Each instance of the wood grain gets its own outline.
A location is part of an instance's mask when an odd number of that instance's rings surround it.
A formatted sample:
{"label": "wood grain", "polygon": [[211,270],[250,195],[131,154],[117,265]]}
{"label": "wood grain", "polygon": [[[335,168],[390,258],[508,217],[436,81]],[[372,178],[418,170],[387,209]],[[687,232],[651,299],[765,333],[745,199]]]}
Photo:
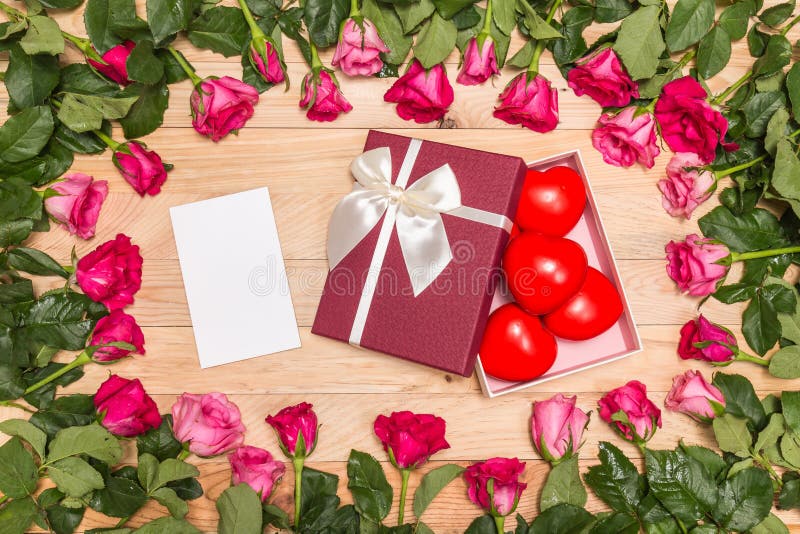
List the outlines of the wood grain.
{"label": "wood grain", "polygon": [[[516,73],[508,68],[492,84],[476,87],[455,86],[455,101],[443,124],[419,125],[400,120],[382,96],[393,80],[339,78],[344,92],[356,109],[331,124],[310,123],[297,105],[299,84],[307,69],[294,44],[284,41],[292,88],[286,93],[277,88],[263,95],[252,120],[240,134],[214,145],[191,130],[188,103],[191,86],[186,82],[172,86],[164,127],[144,140],[176,167],[159,197],[139,198],[114,170],[109,155],[77,157],[73,169],[109,181],[111,192],[102,211],[97,237],[84,243],[58,227],[29,241],[65,262],[75,245],[79,256],[122,231],[140,245],[145,258],[143,287],[130,311],[144,327],[147,353],[110,367],[88,366],[85,378],[63,393],[93,393],[109,372],[140,378],[165,413],[180,392],[224,391],[241,407],[248,430],[246,442],[279,453],[274,436],[263,421],[265,415],[302,400],[313,402],[323,424],[319,445],[308,465],[338,474],[343,502],[349,502],[344,465],[352,447],[386,458],[371,430],[375,415],[401,409],[438,413],[447,420],[450,449],[440,453],[422,472],[448,461],[462,463],[504,454],[526,459],[528,488],[518,510],[530,520],[538,512],[537,497],[548,467],[535,457],[528,434],[530,403],[558,392],[577,394],[580,407],[593,410],[602,393],[634,377],[646,383],[654,400],[661,404],[675,374],[699,368],[708,376],[714,369],[675,356],[679,325],[696,316],[698,300],[679,295],[664,273],[664,243],[697,231],[696,221],[678,221],[663,213],[656,185],[670,156],[665,149],[652,170],[637,167],[622,169],[606,165],[591,145],[590,133],[601,109],[591,100],[574,96],[546,53],[541,70],[559,90],[561,122],[557,131],[542,135],[511,127],[491,117],[497,94]],[[493,400],[482,397],[476,377],[462,378],[312,335],[310,331],[326,270],[325,245],[328,218],[337,200],[350,189],[349,161],[361,151],[368,127],[386,129],[400,134],[534,159],[577,148],[581,150],[601,214],[642,336],[645,351],[629,358]],[[205,370],[199,367],[167,208],[176,205],[262,186],[269,186],[288,272],[286,287],[291,292],[301,330],[302,349]],[[480,511],[466,499],[462,480],[445,489],[423,518],[439,534],[459,534]],[[228,486],[230,474],[224,459],[191,459],[201,468],[205,496],[192,504],[189,519],[203,531],[215,532],[217,516],[213,500]],[[672,448],[680,438],[692,443],[712,443],[710,431],[666,410],[662,426],[651,445]],[[184,36],[175,42],[202,74],[240,76],[239,60],[193,48]],[[714,92],[728,86],[752,65],[744,41],[734,44],[730,66],[707,83]],[[727,371],[747,374],[761,394],[797,388],[797,382],[782,381],[749,364],[735,364]],[[599,440],[621,441],[593,413],[581,466],[592,465]],[[738,330],[741,308],[709,301],[701,308],[707,316]],[[81,9],[55,15],[65,30],[84,36]],[[148,505],[130,521],[133,526],[167,513],[160,505]],[[285,509],[292,510],[291,484],[282,484],[273,500]],[[115,521],[90,511],[81,528],[111,526]],[[800,532],[800,513],[778,511],[794,532]],[[588,28],[584,35],[590,42],[615,26],[605,25]],[[455,80],[459,59],[455,52],[446,60],[449,78]],[[0,420],[23,415],[18,410],[0,407]],[[82,60],[73,48],[62,57],[67,63]],[[398,474],[384,461],[391,482],[398,488]],[[622,444],[629,456],[640,462],[639,450]],[[54,280],[36,280],[38,290],[55,286]],[[590,494],[589,510],[602,510],[602,504]],[[523,45],[522,37],[512,36],[511,53]],[[698,218],[716,204],[710,201],[695,212]],[[125,461],[134,461],[135,452],[127,444]],[[4,88],[0,93],[0,105],[8,102]],[[412,475],[412,492],[422,473]],[[333,52],[327,49],[321,55],[327,63]],[[144,15],[144,0],[137,0],[140,15]],[[6,55],[0,55],[0,70],[5,70]],[[800,34],[795,29],[788,35],[794,42]],[[7,116],[3,104],[0,121]]]}

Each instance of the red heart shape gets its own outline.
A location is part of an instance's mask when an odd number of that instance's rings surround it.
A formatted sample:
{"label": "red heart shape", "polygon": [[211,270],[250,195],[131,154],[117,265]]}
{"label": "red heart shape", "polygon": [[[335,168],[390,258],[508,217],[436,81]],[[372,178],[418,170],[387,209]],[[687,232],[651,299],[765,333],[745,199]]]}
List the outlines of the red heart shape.
{"label": "red heart shape", "polygon": [[616,323],[623,311],[623,307],[619,293],[613,283],[599,271],[593,268],[589,268],[583,286],[574,296],[556,310],[544,316],[543,320],[546,328],[551,332],[559,337],[570,340],[584,340],[592,338],[604,332]]}
{"label": "red heart shape", "polygon": [[555,166],[544,172],[529,170],[525,178],[515,220],[523,231],[532,231],[555,236],[564,236],[575,226],[582,216],[586,202],[586,190],[581,176],[572,169],[562,166]]}

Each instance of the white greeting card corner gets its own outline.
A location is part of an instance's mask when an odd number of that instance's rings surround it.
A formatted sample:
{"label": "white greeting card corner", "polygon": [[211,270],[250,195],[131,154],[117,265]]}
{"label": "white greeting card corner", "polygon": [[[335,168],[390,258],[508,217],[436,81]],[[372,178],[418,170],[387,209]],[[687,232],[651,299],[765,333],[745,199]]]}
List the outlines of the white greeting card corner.
{"label": "white greeting card corner", "polygon": [[173,207],[170,213],[201,368],[206,368],[301,347],[301,345],[268,188],[252,190]]}

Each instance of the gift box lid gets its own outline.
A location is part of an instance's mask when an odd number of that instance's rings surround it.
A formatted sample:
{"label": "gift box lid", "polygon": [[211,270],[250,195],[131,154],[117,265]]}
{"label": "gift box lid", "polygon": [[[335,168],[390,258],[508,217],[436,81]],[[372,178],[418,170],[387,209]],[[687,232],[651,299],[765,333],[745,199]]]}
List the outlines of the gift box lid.
{"label": "gift box lid", "polygon": [[[463,208],[440,214],[452,258],[427,287],[415,296],[407,260],[419,253],[418,247],[402,247],[390,200],[387,211],[353,248],[329,271],[315,319],[312,332],[465,376],[472,374],[497,281],[501,279],[500,264],[526,172],[525,162],[518,158],[370,130],[365,144],[364,153],[387,146],[391,156],[391,182],[397,187],[399,174],[403,173],[404,190],[413,189],[416,182],[448,165],[457,182]],[[417,230],[431,222],[423,219],[415,222]],[[404,232],[415,232],[405,223]],[[365,191],[357,185],[354,190]]]}

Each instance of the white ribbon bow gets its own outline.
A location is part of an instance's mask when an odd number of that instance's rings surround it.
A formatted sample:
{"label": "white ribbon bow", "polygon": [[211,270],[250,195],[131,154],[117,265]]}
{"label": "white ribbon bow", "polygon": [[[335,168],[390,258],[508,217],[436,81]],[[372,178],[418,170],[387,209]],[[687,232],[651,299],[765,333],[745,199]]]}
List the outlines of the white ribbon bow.
{"label": "white ribbon bow", "polygon": [[391,184],[392,166],[390,148],[380,147],[361,154],[351,163],[351,171],[356,180],[351,191],[336,206],[331,217],[327,249],[330,270],[334,268],[378,223],[387,211],[394,212],[395,224],[405,264],[416,297],[423,292],[447,266],[452,259],[452,253],[441,214],[461,208],[461,192],[455,175],[447,163],[414,182],[411,186],[405,187],[411,169],[402,168],[396,184]]}

